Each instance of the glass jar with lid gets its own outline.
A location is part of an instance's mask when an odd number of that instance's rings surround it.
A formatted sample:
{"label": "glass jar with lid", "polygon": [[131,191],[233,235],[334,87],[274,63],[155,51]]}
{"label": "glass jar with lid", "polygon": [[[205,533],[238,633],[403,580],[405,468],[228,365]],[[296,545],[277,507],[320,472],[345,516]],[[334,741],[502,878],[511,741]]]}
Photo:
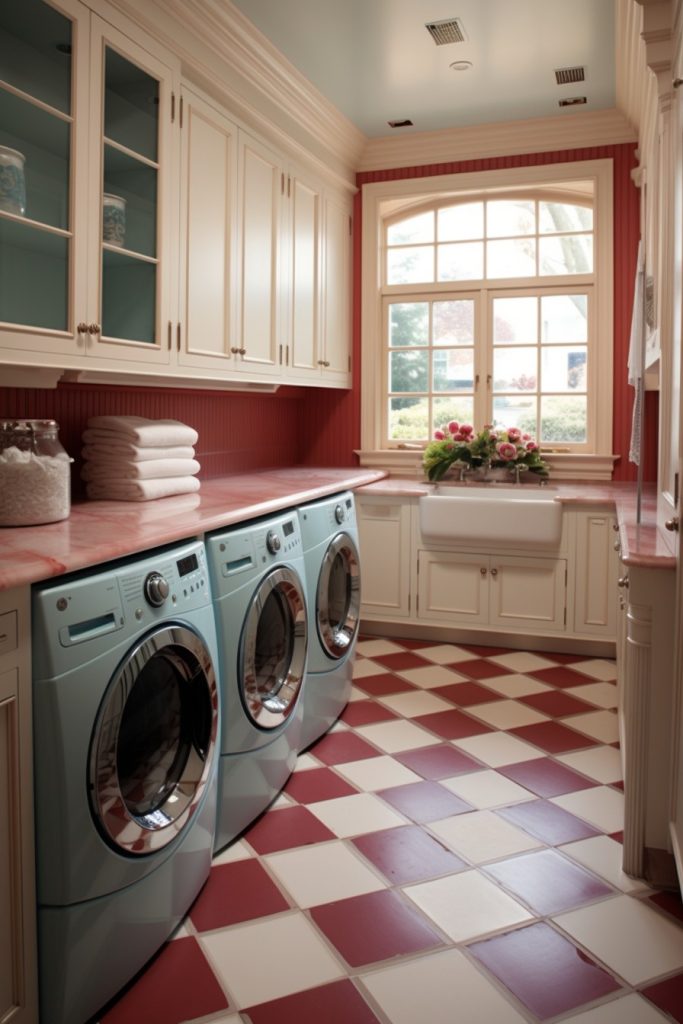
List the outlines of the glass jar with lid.
{"label": "glass jar with lid", "polygon": [[59,441],[57,423],[53,420],[20,419],[16,420],[0,420],[0,526],[20,526],[50,523],[68,518],[70,511],[70,459]]}

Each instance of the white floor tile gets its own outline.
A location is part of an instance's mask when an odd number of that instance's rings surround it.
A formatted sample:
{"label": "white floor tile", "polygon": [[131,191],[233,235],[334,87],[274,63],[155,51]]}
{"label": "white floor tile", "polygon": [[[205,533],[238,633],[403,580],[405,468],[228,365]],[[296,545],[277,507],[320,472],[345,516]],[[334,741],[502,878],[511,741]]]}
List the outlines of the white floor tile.
{"label": "white floor tile", "polygon": [[343,732],[348,731],[350,727],[346,723],[339,719],[337,719],[328,730],[329,733],[336,732]]}
{"label": "white floor tile", "polygon": [[344,976],[343,970],[315,928],[301,912],[267,918],[200,936],[200,941],[218,976],[240,1007],[253,1005],[327,983]]}
{"label": "white floor tile", "polygon": [[249,846],[241,840],[237,840],[229,845],[212,859],[212,866],[224,864],[251,858],[255,855]]}
{"label": "white floor tile", "polygon": [[427,690],[416,690],[380,697],[381,703],[402,716],[409,718],[424,714],[428,714],[440,711],[453,710],[453,704],[431,693]]}
{"label": "white floor tile", "polygon": [[288,795],[281,792],[273,801],[269,806],[269,809],[278,809],[291,806],[295,803]]}
{"label": "white floor tile", "polygon": [[355,661],[353,668],[353,679],[355,680],[386,673],[388,672],[385,666],[366,658],[362,658]]}
{"label": "white floor tile", "polygon": [[465,738],[456,741],[452,741],[455,746],[493,768],[509,764],[545,757],[545,753],[515,736],[502,732],[494,732]]}
{"label": "white floor tile", "polygon": [[489,660],[513,672],[527,672],[556,667],[556,663],[539,655],[523,651],[519,651],[507,654],[493,656]]}
{"label": "white floor tile", "polygon": [[423,781],[422,777],[406,767],[389,755],[368,758],[335,766],[338,773],[343,776],[359,789],[371,792],[390,787]]}
{"label": "white floor tile", "polygon": [[549,720],[547,716],[515,700],[502,700],[467,707],[467,712],[497,729],[510,729]]}
{"label": "white floor tile", "polygon": [[357,727],[355,731],[369,741],[388,753],[393,753],[444,742],[426,730],[411,722],[402,720],[395,720]]}
{"label": "white floor tile", "polygon": [[408,897],[456,942],[465,941],[530,920],[532,915],[515,900],[477,871],[467,871],[457,874],[407,887],[403,890]]}
{"label": "white floor tile", "polygon": [[606,835],[600,835],[564,845],[559,848],[568,856],[604,879],[617,888],[624,892],[636,892],[645,890],[650,887],[643,881],[639,879],[633,879],[622,870],[623,854],[623,845]]}
{"label": "white floor tile", "polygon": [[670,1019],[661,1014],[653,1005],[644,998],[636,994],[631,994],[621,998],[616,999],[606,1004],[565,1019],[562,1024],[662,1024]]}
{"label": "white floor tile", "polygon": [[360,700],[368,700],[367,694],[355,686],[352,686],[351,691],[349,697],[349,702],[352,702]]}
{"label": "white floor tile", "polygon": [[465,813],[429,823],[429,829],[455,851],[463,856],[472,863],[479,864],[513,855],[513,854],[537,848],[543,845],[540,841],[488,810],[483,810]]}
{"label": "white floor tile", "polygon": [[282,884],[299,907],[306,908],[383,889],[387,885],[359,859],[348,846],[341,842],[331,842],[323,844],[296,848],[263,857],[270,870]]}
{"label": "white floor tile", "polygon": [[298,755],[294,770],[295,771],[307,770],[321,767],[321,762],[312,755],[307,753],[303,753]]}
{"label": "white floor tile", "polygon": [[593,738],[602,743],[612,743],[619,740],[618,718],[616,714],[608,710],[602,710],[563,718],[562,723],[580,732]]}
{"label": "white floor tile", "polygon": [[483,685],[507,698],[516,698],[544,692],[552,689],[552,687],[533,678],[522,674],[511,674],[478,681]]}
{"label": "white floor tile", "polygon": [[457,1007],[457,1020],[462,1024],[521,1024],[525,1019],[505,1000],[494,986],[458,950],[448,950],[359,976],[361,984],[377,1002],[392,1024],[416,1024],[419,1020],[432,1024],[455,1024],[454,1007]]}
{"label": "white floor tile", "polygon": [[557,760],[596,781],[603,783],[612,783],[622,780],[621,753],[616,747],[600,746],[585,750],[557,756]]}
{"label": "white floor tile", "polygon": [[468,680],[466,676],[452,669],[437,665],[428,665],[424,667],[397,671],[396,674],[414,685],[423,689],[430,689]]}
{"label": "white floor tile", "polygon": [[626,895],[620,896],[555,917],[555,923],[632,985],[639,985],[666,974],[683,970],[683,929],[648,906],[642,901]]}
{"label": "white floor tile", "polygon": [[571,813],[594,825],[602,831],[608,833],[613,833],[622,830],[624,826],[624,797],[623,793],[605,786],[601,786],[555,797],[551,801]]}
{"label": "white floor tile", "polygon": [[518,802],[536,799],[536,795],[499,773],[492,770],[482,771],[440,780],[440,784],[447,788],[478,809],[485,809],[494,807],[505,806]]}
{"label": "white floor tile", "polygon": [[576,663],[571,665],[572,669],[596,679],[605,681],[617,679],[617,671],[616,662],[604,659],[593,659]]}
{"label": "white floor tile", "polygon": [[358,642],[356,648],[357,653],[365,657],[383,656],[406,651],[402,646],[389,640],[379,638],[364,640]]}
{"label": "white floor tile", "polygon": [[339,837],[344,838],[404,825],[406,820],[386,805],[381,799],[370,792],[307,804],[308,809]]}
{"label": "white floor tile", "polygon": [[420,656],[436,664],[444,665],[473,660],[475,656],[471,653],[455,645],[444,644],[432,647],[422,648],[418,652]]}
{"label": "white floor tile", "polygon": [[617,688],[614,683],[608,682],[598,682],[563,689],[564,693],[606,709],[616,708],[618,699],[617,692]]}

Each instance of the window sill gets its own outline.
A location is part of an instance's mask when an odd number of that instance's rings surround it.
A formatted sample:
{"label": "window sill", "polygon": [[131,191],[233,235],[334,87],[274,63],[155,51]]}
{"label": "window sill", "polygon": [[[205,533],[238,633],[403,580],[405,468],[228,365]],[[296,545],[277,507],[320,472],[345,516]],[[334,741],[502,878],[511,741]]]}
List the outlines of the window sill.
{"label": "window sill", "polygon": [[[593,455],[570,453],[541,453],[549,465],[551,478],[557,480],[580,480],[587,481],[611,480],[614,466],[620,456],[603,454]],[[388,449],[386,450],[358,450],[354,453],[359,457],[361,467],[388,471],[390,475],[424,479],[425,475],[422,466],[422,449]]]}

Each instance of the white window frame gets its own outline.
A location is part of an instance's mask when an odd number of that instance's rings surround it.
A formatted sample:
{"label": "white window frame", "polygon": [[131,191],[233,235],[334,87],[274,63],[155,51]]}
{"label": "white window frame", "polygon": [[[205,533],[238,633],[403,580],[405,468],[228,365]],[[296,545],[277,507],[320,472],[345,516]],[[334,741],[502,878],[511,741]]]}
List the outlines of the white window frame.
{"label": "white window frame", "polygon": [[[612,452],[613,360],[613,177],[612,160],[606,159],[397,180],[365,184],[362,191],[361,395],[361,448],[358,453],[362,465],[387,469],[393,472],[421,476],[421,445],[386,447],[383,439],[386,414],[383,290],[384,223],[379,212],[390,200],[401,206],[424,204],[430,197],[438,204],[449,197],[455,201],[465,196],[508,192],[512,189],[545,188],[589,180],[593,183],[594,276],[595,288],[593,311],[596,343],[592,368],[593,379],[589,401],[594,402],[595,446],[593,453],[549,454],[553,477],[580,477],[584,479],[610,479],[615,458]],[[506,281],[504,286],[529,287],[529,278]],[[430,286],[405,286],[405,291],[431,291]],[[493,291],[499,282],[492,280],[486,286]],[[559,283],[548,278],[547,286]]]}

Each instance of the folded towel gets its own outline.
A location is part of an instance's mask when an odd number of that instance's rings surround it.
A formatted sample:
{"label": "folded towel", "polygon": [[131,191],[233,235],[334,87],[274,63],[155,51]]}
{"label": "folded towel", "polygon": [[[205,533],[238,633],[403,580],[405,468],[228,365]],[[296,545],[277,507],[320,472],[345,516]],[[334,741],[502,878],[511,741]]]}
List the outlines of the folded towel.
{"label": "folded towel", "polygon": [[132,462],[143,462],[149,460],[195,458],[195,449],[191,446],[162,446],[154,448],[148,447],[141,447],[129,442],[98,441],[97,436],[102,432],[85,430],[83,434],[84,446],[81,453],[84,459],[115,458],[127,459]]}
{"label": "folded towel", "polygon": [[118,440],[131,441],[141,446],[152,447],[175,445],[195,445],[199,434],[192,428],[178,421],[172,420],[154,420],[132,416],[96,416],[89,419],[87,425],[88,429],[105,432],[104,440]]}
{"label": "folded towel", "polygon": [[194,476],[200,471],[200,463],[192,459],[161,459],[135,463],[122,459],[103,459],[84,462],[80,477],[86,481],[116,481]]}
{"label": "folded towel", "polygon": [[146,501],[173,495],[199,491],[200,481],[194,476],[184,477],[162,478],[147,480],[115,481],[94,481],[87,484],[87,495],[92,500]]}

